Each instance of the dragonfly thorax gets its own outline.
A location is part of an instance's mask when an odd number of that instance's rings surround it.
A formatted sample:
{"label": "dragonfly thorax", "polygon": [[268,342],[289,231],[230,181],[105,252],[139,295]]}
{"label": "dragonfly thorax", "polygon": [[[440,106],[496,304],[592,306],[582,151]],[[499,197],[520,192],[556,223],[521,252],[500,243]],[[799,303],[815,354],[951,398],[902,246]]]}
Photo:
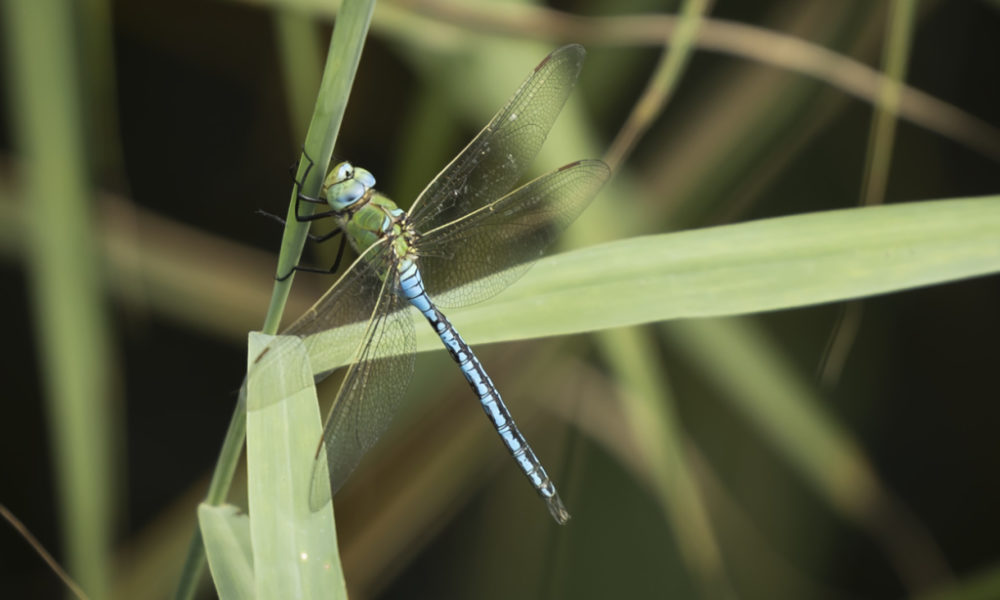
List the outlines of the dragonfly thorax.
{"label": "dragonfly thorax", "polygon": [[330,171],[322,187],[323,193],[329,205],[336,211],[346,211],[354,209],[356,205],[369,195],[375,184],[375,178],[370,172],[345,161],[338,164]]}
{"label": "dragonfly thorax", "polygon": [[381,241],[387,245],[396,261],[416,256],[413,244],[415,234],[407,219],[406,214],[389,198],[373,190],[374,178],[369,171],[344,162],[337,165],[326,178],[328,186],[324,190],[328,202],[336,212],[340,225],[352,246],[359,254],[365,252],[370,246]]}

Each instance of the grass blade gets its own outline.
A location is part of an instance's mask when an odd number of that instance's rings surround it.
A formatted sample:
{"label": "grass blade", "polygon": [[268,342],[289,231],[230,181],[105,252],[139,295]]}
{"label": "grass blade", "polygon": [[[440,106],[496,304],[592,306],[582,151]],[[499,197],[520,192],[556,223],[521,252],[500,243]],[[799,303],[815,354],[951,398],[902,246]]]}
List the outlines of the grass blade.
{"label": "grass blade", "polygon": [[323,432],[313,378],[304,346],[294,337],[282,338],[281,343],[289,345],[271,353],[274,360],[253,361],[273,338],[254,334],[249,343],[247,434],[248,491],[257,593],[262,598],[346,598],[346,588],[341,570],[332,507],[313,512],[310,508],[313,460]]}
{"label": "grass blade", "polygon": [[201,504],[198,510],[199,524],[205,544],[208,561],[215,586],[221,600],[246,599],[255,597],[254,586],[253,558],[250,540],[249,520],[245,514],[239,514],[238,508],[232,505],[214,506]]}
{"label": "grass blade", "polygon": [[[1000,272],[1000,197],[987,197],[920,202],[804,214],[682,232],[633,238],[573,251],[540,260],[522,279],[491,301],[455,310],[448,316],[472,344],[572,334],[681,318],[737,315],[804,306],[892,292]],[[327,342],[348,334],[340,328],[308,337],[307,343],[316,373],[334,369],[347,363],[351,349]],[[440,343],[431,329],[417,328],[418,350],[439,349]]]}

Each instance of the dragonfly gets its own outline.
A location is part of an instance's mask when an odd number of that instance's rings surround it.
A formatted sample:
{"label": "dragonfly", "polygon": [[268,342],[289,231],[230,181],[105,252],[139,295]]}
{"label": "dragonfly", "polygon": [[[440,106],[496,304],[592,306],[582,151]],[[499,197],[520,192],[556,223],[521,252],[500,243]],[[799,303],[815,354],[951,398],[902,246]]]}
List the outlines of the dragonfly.
{"label": "dragonfly", "polygon": [[[416,334],[409,306],[415,307],[430,324],[464,376],[500,438],[558,523],[565,523],[570,517],[549,475],[515,423],[498,389],[473,351],[440,309],[488,300],[519,278],[571,222],[585,209],[610,175],[609,166],[598,160],[579,160],[514,188],[538,152],[577,80],[586,53],[581,45],[568,45],[551,52],[477,136],[433,179],[405,212],[375,189],[375,178],[369,171],[345,161],[335,165],[324,180],[319,198],[296,193],[296,219],[302,222],[331,217],[359,256],[317,303],[283,333],[300,337],[309,345],[309,336],[348,324],[363,323],[363,332],[328,416],[314,466],[312,498],[324,497],[315,488],[320,480],[334,495],[388,426],[413,372]],[[322,204],[326,210],[303,215],[302,203]]]}

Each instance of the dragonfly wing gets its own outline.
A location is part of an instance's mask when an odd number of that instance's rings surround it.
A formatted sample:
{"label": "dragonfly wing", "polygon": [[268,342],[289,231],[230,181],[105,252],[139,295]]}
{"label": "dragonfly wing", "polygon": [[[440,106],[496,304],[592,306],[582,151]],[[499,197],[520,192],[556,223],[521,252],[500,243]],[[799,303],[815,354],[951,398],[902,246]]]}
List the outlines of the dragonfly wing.
{"label": "dragonfly wing", "polygon": [[568,45],[554,51],[539,64],[514,95],[486,126],[432,181],[416,200],[410,210],[411,222],[420,231],[426,231],[452,221],[485,205],[509,191],[520,179],[526,169],[533,161],[571,91],[582,67],[585,51],[581,45]]}
{"label": "dragonfly wing", "polygon": [[[395,293],[396,280],[391,252],[384,241],[368,248],[317,303],[283,333],[300,336],[307,347],[317,344],[344,344],[353,349],[353,358],[324,425],[323,440],[314,466],[309,504],[316,510],[338,489],[388,426],[412,374],[415,349],[413,322],[406,308],[408,304]],[[328,330],[344,330],[342,335],[332,336]],[[324,471],[317,474],[316,467],[321,465]],[[351,323],[359,326],[340,328]],[[326,377],[324,372],[316,380]]]}
{"label": "dragonfly wing", "polygon": [[378,273],[386,273],[390,267],[390,255],[388,246],[383,240],[370,247],[351,264],[348,268],[316,303],[283,332],[283,335],[296,335],[303,338],[308,346],[310,334],[324,332],[350,323],[367,323],[373,316],[383,282]]}
{"label": "dragonfly wing", "polygon": [[584,210],[609,176],[609,167],[600,160],[585,160],[573,163],[538,178],[474,212],[422,235],[418,245],[425,288],[441,306],[460,306],[481,301],[496,294],[519,278],[545,250]]}
{"label": "dragonfly wing", "polygon": [[405,309],[407,305],[394,291],[395,279],[388,276],[382,284],[370,319],[355,358],[349,368],[324,425],[323,437],[314,465],[310,504],[315,509],[321,507],[332,493],[336,493],[363,457],[388,427],[412,375],[415,349],[414,328],[411,317]]}

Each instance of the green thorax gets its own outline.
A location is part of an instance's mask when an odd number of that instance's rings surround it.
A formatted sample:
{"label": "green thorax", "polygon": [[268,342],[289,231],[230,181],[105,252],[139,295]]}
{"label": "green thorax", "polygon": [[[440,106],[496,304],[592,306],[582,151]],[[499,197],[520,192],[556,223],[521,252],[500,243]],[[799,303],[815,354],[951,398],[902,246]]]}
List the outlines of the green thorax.
{"label": "green thorax", "polygon": [[409,252],[408,236],[403,235],[405,214],[393,201],[386,196],[372,190],[366,203],[363,198],[356,211],[352,210],[341,218],[341,225],[350,242],[358,253],[362,253],[384,236],[392,236],[396,256],[401,258]]}
{"label": "green thorax", "polygon": [[327,176],[323,186],[323,194],[331,208],[336,212],[341,228],[354,249],[361,254],[383,238],[387,238],[395,261],[411,259],[416,255],[411,244],[413,233],[406,223],[406,214],[391,200],[374,189],[375,179],[369,171],[343,162],[336,165]]}

